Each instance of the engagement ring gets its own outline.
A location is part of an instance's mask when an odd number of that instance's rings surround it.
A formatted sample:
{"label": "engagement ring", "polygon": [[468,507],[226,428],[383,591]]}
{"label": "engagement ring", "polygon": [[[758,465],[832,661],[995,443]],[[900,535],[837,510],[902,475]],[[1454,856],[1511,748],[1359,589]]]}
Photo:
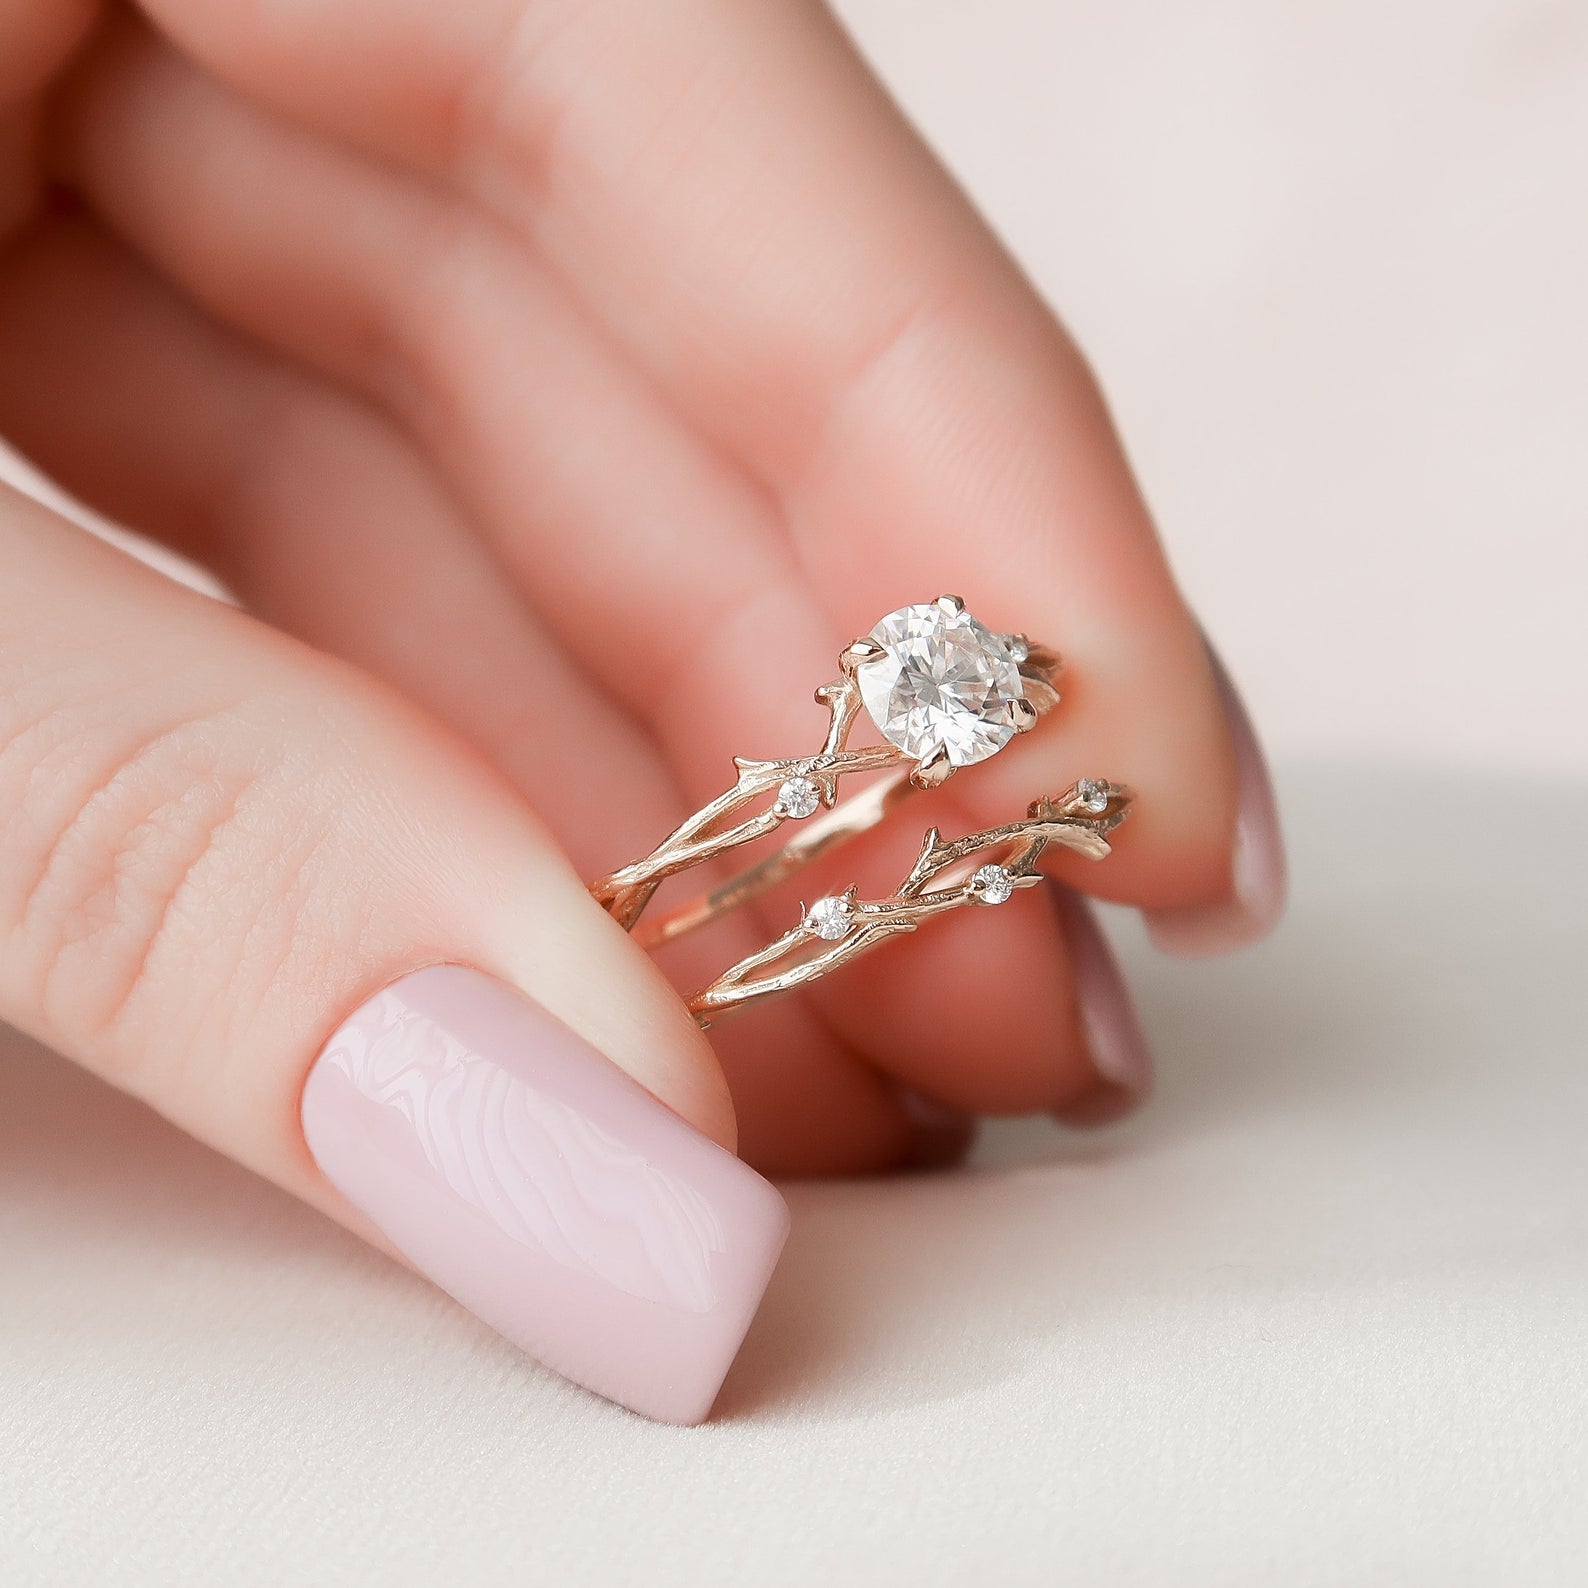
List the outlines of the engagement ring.
{"label": "engagement ring", "polygon": [[[987,760],[1058,704],[1059,655],[1019,633],[996,633],[972,617],[959,597],[945,594],[933,602],[901,607],[841,651],[839,677],[815,691],[830,713],[826,739],[815,754],[771,761],[736,758],[736,783],[685,821],[648,855],[599,880],[590,891],[637,940],[651,947],[694,929],[775,886],[832,846],[874,826],[910,791],[938,786],[960,769]],[[728,971],[690,1001],[702,1025],[743,1003],[801,984],[929,916],[963,902],[997,904],[1036,879],[1033,867],[1044,848],[1058,842],[1099,858],[1109,850],[1102,834],[1124,818],[1130,794],[1117,785],[1085,779],[1060,799],[1033,803],[1027,821],[944,844],[934,827],[910,876],[890,899],[860,903],[850,894],[817,901],[796,930]],[[777,832],[786,823],[804,824],[775,853],[728,881],[641,924],[639,918],[667,879]],[[970,881],[951,887],[926,887],[960,859],[991,847],[1007,851],[1005,862],[984,864]],[[847,743],[863,710],[885,742],[853,750]],[[865,771],[885,774],[858,795],[839,803],[840,780]],[[767,968],[813,940],[835,945],[774,972]]]}

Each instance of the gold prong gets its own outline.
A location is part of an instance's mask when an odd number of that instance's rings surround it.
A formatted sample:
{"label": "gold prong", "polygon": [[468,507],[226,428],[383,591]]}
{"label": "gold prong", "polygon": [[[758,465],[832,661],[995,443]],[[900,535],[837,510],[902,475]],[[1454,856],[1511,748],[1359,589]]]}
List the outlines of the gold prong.
{"label": "gold prong", "polygon": [[952,775],[956,769],[949,759],[945,747],[939,743],[915,767],[910,774],[910,782],[920,789],[927,789],[938,787]]}
{"label": "gold prong", "polygon": [[957,616],[963,613],[965,609],[965,603],[962,597],[952,594],[943,594],[938,597],[935,603],[939,608],[951,615]]}
{"label": "gold prong", "polygon": [[1035,706],[1028,700],[1022,698],[1011,701],[1008,708],[1011,721],[1017,733],[1025,733],[1035,727],[1039,719],[1039,714]]}
{"label": "gold prong", "polygon": [[861,636],[851,641],[840,654],[839,660],[841,666],[846,673],[852,674],[857,667],[878,659],[885,654],[883,647],[869,636]]}

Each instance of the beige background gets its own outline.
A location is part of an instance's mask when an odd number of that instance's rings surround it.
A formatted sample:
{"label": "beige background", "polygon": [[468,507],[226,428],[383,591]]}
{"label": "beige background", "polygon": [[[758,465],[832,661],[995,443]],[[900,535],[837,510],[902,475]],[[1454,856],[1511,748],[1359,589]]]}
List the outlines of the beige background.
{"label": "beige background", "polygon": [[1214,967],[1162,963],[1120,922],[1166,1080],[1157,1103],[1127,1128],[1079,1138],[1034,1123],[993,1130],[974,1169],[949,1178],[794,1189],[795,1237],[713,1424],[688,1433],[650,1426],[531,1367],[425,1287],[105,1089],[17,1041],[0,1049],[0,1582],[425,1583],[1336,1585],[1580,1585],[1588,1556],[1588,1020],[1584,886],[1588,881],[1588,309],[1588,8],[1574,0],[1259,1],[849,0],[842,10],[897,91],[1077,330],[1106,379],[1177,563],[1275,746],[1297,858],[1294,915],[1272,944]]}

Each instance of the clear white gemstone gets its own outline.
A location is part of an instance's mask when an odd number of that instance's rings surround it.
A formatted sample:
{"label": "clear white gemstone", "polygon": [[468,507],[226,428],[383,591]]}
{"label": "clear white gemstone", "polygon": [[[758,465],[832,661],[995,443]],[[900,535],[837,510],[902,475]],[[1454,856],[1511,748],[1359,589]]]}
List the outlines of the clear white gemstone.
{"label": "clear white gemstone", "polygon": [[1007,636],[1006,647],[1012,661],[1018,664],[1024,663],[1029,657],[1029,646],[1025,636],[1018,634]]}
{"label": "clear white gemstone", "polygon": [[813,781],[803,776],[794,776],[782,782],[779,789],[777,803],[787,816],[796,819],[804,819],[814,814],[820,803],[819,789]]}
{"label": "clear white gemstone", "polygon": [[811,906],[807,914],[805,925],[823,940],[834,941],[845,936],[850,927],[852,918],[852,907],[849,901],[841,897],[829,896],[818,900]]}
{"label": "clear white gemstone", "polygon": [[995,905],[1005,902],[1012,896],[1014,885],[1011,873],[999,864],[988,864],[979,868],[974,874],[972,880],[982,901],[988,904]]}
{"label": "clear white gemstone", "polygon": [[856,670],[863,702],[883,736],[917,762],[940,746],[953,766],[971,765],[992,755],[1015,734],[1010,705],[1024,696],[1023,682],[1006,643],[965,612],[952,612],[935,603],[905,606],[883,618],[870,633],[884,654]]}
{"label": "clear white gemstone", "polygon": [[1107,810],[1109,802],[1109,793],[1106,785],[1091,779],[1080,779],[1077,784],[1077,798],[1084,809],[1095,814],[1101,814]]}

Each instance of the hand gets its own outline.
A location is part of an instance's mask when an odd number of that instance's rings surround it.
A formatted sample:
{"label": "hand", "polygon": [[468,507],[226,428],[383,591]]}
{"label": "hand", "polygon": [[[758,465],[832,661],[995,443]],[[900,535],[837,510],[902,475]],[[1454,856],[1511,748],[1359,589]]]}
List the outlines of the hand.
{"label": "hand", "polygon": [[[1071,343],[819,10],[805,3],[327,0],[150,0],[138,14],[27,0],[0,21],[0,430],[82,500],[215,570],[243,611],[179,587],[11,492],[0,505],[0,1013],[371,1239],[388,1239],[496,1323],[491,1302],[380,1213],[300,1127],[297,1104],[316,1051],[352,1008],[413,968],[446,961],[482,969],[535,999],[571,1053],[588,1043],[706,1136],[769,1172],[841,1172],[895,1164],[920,1147],[915,1097],[962,1112],[1112,1113],[1145,1086],[1147,1058],[1107,951],[1073,891],[949,917],[810,994],[748,1015],[708,1047],[662,976],[586,895],[582,881],[636,856],[725,783],[732,754],[797,754],[822,727],[809,695],[844,642],[899,604],[958,589],[987,621],[1053,641],[1070,659],[1063,706],[1044,730],[935,795],[931,818],[950,831],[1007,820],[1080,773],[1132,783],[1139,805],[1106,865],[1055,863],[1065,882],[1144,908],[1165,945],[1203,951],[1260,935],[1282,904],[1279,841],[1256,747],[1171,578],[1093,382]],[[767,938],[767,918],[714,942],[708,972]],[[759,1190],[730,1175],[720,1183],[776,1222]]]}

